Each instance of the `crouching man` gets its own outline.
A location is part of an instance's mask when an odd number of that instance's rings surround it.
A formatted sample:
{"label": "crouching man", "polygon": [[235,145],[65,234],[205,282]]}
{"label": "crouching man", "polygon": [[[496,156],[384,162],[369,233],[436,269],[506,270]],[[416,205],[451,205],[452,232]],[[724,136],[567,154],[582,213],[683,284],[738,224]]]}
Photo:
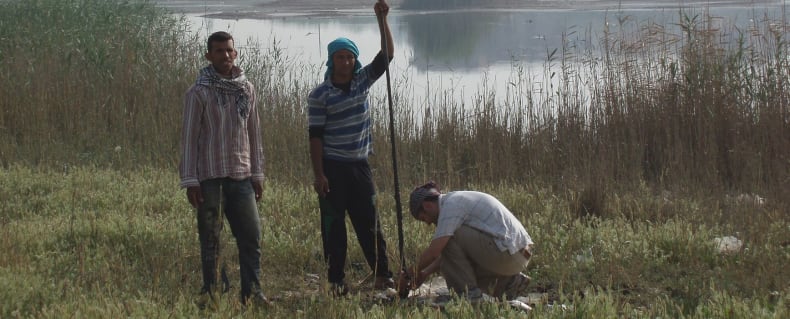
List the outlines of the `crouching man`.
{"label": "crouching man", "polygon": [[421,253],[417,265],[401,273],[399,280],[399,294],[408,295],[408,290],[418,287],[432,274],[438,271],[443,275],[450,290],[473,301],[478,301],[484,293],[509,300],[517,297],[526,290],[530,279],[522,272],[526,267],[531,256],[530,251],[533,241],[519,220],[498,200],[489,194],[473,191],[458,191],[441,194],[435,182],[429,182],[412,190],[409,202],[410,213],[419,221],[436,225],[435,233],[428,247]]}

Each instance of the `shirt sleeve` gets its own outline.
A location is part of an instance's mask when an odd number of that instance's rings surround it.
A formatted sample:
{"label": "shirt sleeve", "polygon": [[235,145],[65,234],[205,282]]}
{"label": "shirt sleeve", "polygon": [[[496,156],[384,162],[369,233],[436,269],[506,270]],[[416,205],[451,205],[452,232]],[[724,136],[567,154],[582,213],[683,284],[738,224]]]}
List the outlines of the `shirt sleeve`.
{"label": "shirt sleeve", "polygon": [[311,92],[307,100],[308,125],[310,132],[311,137],[317,137],[312,135],[319,132],[323,135],[323,130],[325,126],[327,114],[327,109],[324,101],[321,97],[321,95],[316,92]]}
{"label": "shirt sleeve", "polygon": [[251,97],[250,101],[251,111],[248,120],[248,132],[250,147],[251,180],[260,182],[264,180],[264,154],[262,142],[262,129],[260,123],[260,119],[257,105],[257,96],[254,88],[251,88]]}
{"label": "shirt sleeve", "polygon": [[463,225],[468,214],[465,208],[448,201],[441,207],[441,213],[437,221],[437,225],[433,239],[449,236],[453,236],[455,232]]}
{"label": "shirt sleeve", "polygon": [[387,68],[390,61],[392,61],[392,57],[389,58],[389,61],[386,60],[384,54],[380,51],[373,60],[370,64],[369,71],[368,75],[371,81],[371,82],[375,81],[382,75],[383,75]]}
{"label": "shirt sleeve", "polygon": [[204,103],[201,98],[197,87],[192,87],[185,95],[183,110],[183,120],[181,142],[181,148],[182,158],[179,166],[180,182],[180,186],[184,188],[195,186],[199,186],[199,180],[197,172],[198,150],[198,140],[200,132],[202,113],[203,113]]}

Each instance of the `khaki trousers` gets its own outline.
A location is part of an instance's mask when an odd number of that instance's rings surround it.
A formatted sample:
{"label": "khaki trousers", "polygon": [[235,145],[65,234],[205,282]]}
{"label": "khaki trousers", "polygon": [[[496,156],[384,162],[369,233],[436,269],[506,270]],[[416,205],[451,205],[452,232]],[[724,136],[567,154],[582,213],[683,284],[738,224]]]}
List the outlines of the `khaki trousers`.
{"label": "khaki trousers", "polygon": [[511,255],[508,251],[500,251],[492,237],[475,229],[465,226],[461,226],[449,241],[442,252],[440,270],[446,281],[449,288],[459,295],[479,289],[492,296],[499,297],[504,291],[507,284],[512,277],[525,269],[529,261],[521,251]]}

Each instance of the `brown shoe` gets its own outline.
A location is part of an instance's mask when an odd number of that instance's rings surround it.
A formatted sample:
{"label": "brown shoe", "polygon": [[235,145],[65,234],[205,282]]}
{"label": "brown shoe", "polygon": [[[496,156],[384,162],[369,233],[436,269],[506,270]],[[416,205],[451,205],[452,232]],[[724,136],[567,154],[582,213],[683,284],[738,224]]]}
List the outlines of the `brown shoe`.
{"label": "brown shoe", "polygon": [[266,307],[271,306],[274,304],[261,292],[259,292],[253,296],[252,300],[253,304],[259,307]]}
{"label": "brown shoe", "polygon": [[267,298],[263,292],[259,291],[254,293],[248,298],[242,300],[242,305],[246,307],[249,304],[253,305],[253,307],[260,308],[265,308],[273,305],[271,301]]}
{"label": "brown shoe", "polygon": [[374,289],[379,290],[387,289],[390,288],[394,289],[395,287],[395,283],[393,279],[389,277],[376,277],[374,284]]}

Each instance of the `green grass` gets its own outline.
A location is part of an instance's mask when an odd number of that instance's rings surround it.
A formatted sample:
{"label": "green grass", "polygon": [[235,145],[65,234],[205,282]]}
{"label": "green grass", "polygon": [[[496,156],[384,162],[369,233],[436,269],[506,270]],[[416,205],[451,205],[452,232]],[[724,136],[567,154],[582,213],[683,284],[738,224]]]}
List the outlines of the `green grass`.
{"label": "green grass", "polygon": [[[564,312],[540,303],[531,316],[542,318],[567,317],[741,317],[780,318],[788,315],[789,271],[785,266],[790,260],[787,243],[790,224],[785,218],[770,218],[781,211],[734,202],[730,208],[705,204],[694,198],[678,197],[668,202],[643,189],[630,196],[610,201],[628,213],[610,217],[580,219],[568,212],[572,200],[555,196],[550,190],[538,187],[478,187],[502,199],[526,226],[539,247],[528,271],[535,280],[530,291],[545,293],[551,302],[568,306]],[[172,170],[151,168],[120,172],[113,169],[77,168],[67,172],[15,166],[0,171],[1,228],[0,296],[3,301],[0,313],[3,317],[60,317],[67,313],[75,317],[184,317],[241,315],[237,301],[238,273],[234,271],[235,253],[232,239],[226,231],[224,261],[229,264],[232,289],[220,302],[218,311],[202,312],[194,305],[200,284],[199,253],[194,215],[177,185],[177,175]],[[270,181],[259,206],[263,222],[263,287],[270,296],[279,298],[275,308],[266,311],[269,315],[293,317],[460,317],[520,317],[519,312],[500,305],[471,306],[467,304],[452,304],[443,311],[413,304],[378,303],[368,296],[370,283],[360,286],[361,295],[338,301],[327,296],[323,281],[312,282],[307,275],[326,273],[321,259],[317,204],[310,189]],[[398,260],[393,199],[381,195],[379,204],[391,261]],[[409,218],[404,225],[407,259],[412,263],[432,230]],[[712,238],[735,233],[745,243],[743,251],[733,255],[721,255],[715,249]],[[744,224],[720,223],[710,216],[749,210],[753,217]],[[659,223],[648,219],[653,209],[673,210],[678,214]],[[356,283],[367,275],[366,267],[349,267],[349,279]],[[350,264],[364,263],[357,245],[350,245]],[[256,317],[255,312],[246,312],[244,317]],[[625,207],[648,202],[644,207]]]}
{"label": "green grass", "polygon": [[[679,34],[649,23],[621,24],[600,38],[588,40],[603,49],[600,57],[569,43],[548,55],[543,73],[561,78],[560,85],[533,90],[532,76],[514,61],[511,91],[475,93],[473,105],[461,105],[442,91],[424,103],[406,93],[409,80],[393,75],[402,196],[414,185],[432,178],[449,189],[475,189],[495,194],[523,221],[539,247],[528,271],[535,281],[530,288],[567,309],[539,304],[529,317],[546,318],[678,317],[695,318],[788,317],[790,263],[790,131],[786,27],[783,22],[757,19],[748,32],[729,27],[712,27],[710,17],[679,13]],[[0,317],[260,317],[255,311],[239,312],[233,238],[225,231],[225,255],[234,288],[212,312],[200,312],[194,304],[200,281],[198,245],[194,215],[178,185],[177,169],[182,96],[202,64],[203,39],[196,38],[182,21],[146,2],[87,0],[0,1],[0,141]],[[319,79],[321,67],[286,57],[275,44],[245,43],[240,62],[260,92],[268,179],[261,203],[264,289],[278,300],[276,308],[264,311],[272,317],[471,318],[516,318],[524,315],[501,305],[452,304],[442,311],[412,304],[377,303],[365,295],[335,301],[324,293],[324,278],[314,282],[312,274],[324,275],[318,226],[317,202],[312,191],[304,109],[306,93]],[[384,95],[370,98],[376,113],[374,174],[379,191],[378,203],[393,265],[399,260]],[[404,227],[407,260],[414,260],[432,232],[407,216]],[[712,239],[729,235],[743,239],[745,249],[731,256],[717,253]],[[349,278],[359,281],[367,275],[358,246],[350,244]],[[741,194],[757,194],[765,203],[738,199]]]}

